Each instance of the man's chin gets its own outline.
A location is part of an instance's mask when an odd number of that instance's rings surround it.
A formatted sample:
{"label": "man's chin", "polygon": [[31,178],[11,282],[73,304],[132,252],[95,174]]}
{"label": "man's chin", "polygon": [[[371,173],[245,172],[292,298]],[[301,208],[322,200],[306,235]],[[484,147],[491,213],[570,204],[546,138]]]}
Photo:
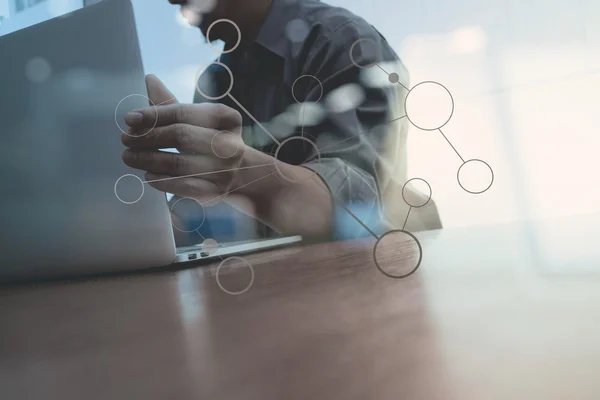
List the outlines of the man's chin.
{"label": "man's chin", "polygon": [[204,33],[208,28],[210,24],[209,20],[211,19],[209,14],[200,13],[192,7],[185,5],[181,7],[180,12],[183,19],[191,26],[195,26],[200,28]]}

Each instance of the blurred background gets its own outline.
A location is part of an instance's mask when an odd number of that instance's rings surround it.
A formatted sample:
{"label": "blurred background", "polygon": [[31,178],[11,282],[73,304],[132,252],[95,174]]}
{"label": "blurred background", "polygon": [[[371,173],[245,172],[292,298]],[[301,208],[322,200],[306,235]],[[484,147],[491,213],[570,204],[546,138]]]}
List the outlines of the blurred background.
{"label": "blurred background", "polygon": [[[411,87],[423,81],[435,81],[444,85],[452,95],[455,112],[442,130],[464,159],[482,159],[490,165],[494,174],[494,184],[482,194],[469,194],[460,187],[456,174],[462,162],[438,131],[422,131],[412,126],[409,134],[408,177],[425,179],[430,185],[445,227],[470,226],[588,214],[600,211],[600,161],[597,153],[600,146],[599,128],[596,123],[600,116],[600,2],[593,0],[501,0],[492,2],[476,0],[419,0],[407,1],[377,0],[329,0],[330,4],[345,7],[369,21],[384,35],[405,63],[411,75]],[[194,77],[200,67],[216,58],[217,54],[206,45],[198,29],[188,26],[178,10],[165,0],[132,0],[136,14],[142,54],[146,72],[158,75],[182,102],[191,102],[194,91]],[[84,6],[84,0],[0,0],[0,36]],[[428,113],[444,113],[431,103]]]}

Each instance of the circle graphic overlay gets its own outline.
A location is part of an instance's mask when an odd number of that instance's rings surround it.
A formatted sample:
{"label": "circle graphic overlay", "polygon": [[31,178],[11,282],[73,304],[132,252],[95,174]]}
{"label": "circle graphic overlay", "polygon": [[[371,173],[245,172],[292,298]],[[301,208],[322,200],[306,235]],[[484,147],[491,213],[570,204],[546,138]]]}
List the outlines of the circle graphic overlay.
{"label": "circle graphic overlay", "polygon": [[[204,207],[197,200],[190,198],[180,198],[172,204],[170,209],[171,213],[176,215],[179,218],[172,218],[172,224],[174,228],[183,233],[189,233],[197,231],[203,224],[205,220],[206,214]],[[179,220],[190,221],[191,227],[178,226],[175,219]]]}
{"label": "circle graphic overlay", "polygon": [[[363,69],[367,69],[371,68],[376,65],[381,61],[381,49],[378,43],[376,43],[373,39],[367,38],[361,38],[354,42],[351,47],[349,54],[351,62],[357,67]],[[376,60],[369,64],[362,65],[357,62],[354,55],[357,44],[362,46],[360,47],[364,47],[362,56],[363,55],[368,59],[373,59]]]}
{"label": "circle graphic overlay", "polygon": [[437,130],[446,125],[450,120],[454,112],[454,100],[450,92],[446,87],[435,81],[425,81],[416,85],[409,91],[405,100],[405,113],[410,122],[416,127],[422,130],[428,131]]}
{"label": "circle graphic overlay", "polygon": [[[233,89],[234,81],[233,73],[228,66],[218,61],[216,61],[206,65],[204,65],[198,69],[195,77],[196,87],[197,92],[204,97],[209,100],[220,100],[229,95],[232,89]],[[225,69],[229,75],[230,79],[230,84],[226,92],[221,95],[215,96],[211,96],[207,94],[200,88],[199,81],[200,77],[205,70],[209,68],[214,65],[221,67]],[[214,82],[208,82],[211,84]]]}
{"label": "circle graphic overlay", "polygon": [[[156,126],[158,122],[158,113],[157,106],[147,96],[139,94],[132,94],[123,98],[117,105],[115,109],[115,122],[120,131],[124,134],[131,137],[142,137],[150,133]],[[119,108],[124,108],[125,106],[123,103],[132,98],[138,96],[144,98],[154,109],[155,115],[155,119],[153,125],[147,132],[140,134],[132,135],[122,128],[119,122],[119,115],[124,115],[128,112],[135,108],[139,108],[139,106],[135,107],[128,107],[128,109],[125,113],[121,113]]]}
{"label": "circle graphic overlay", "polygon": [[[303,103],[297,99],[295,92],[295,88],[298,81],[302,79],[311,78],[317,82],[319,86],[320,90],[320,94],[318,98],[314,101],[314,103],[318,103],[321,99],[324,91],[323,86],[319,79],[312,75],[302,75],[295,80],[292,86],[292,95],[295,101],[299,104]],[[307,99],[303,100],[306,101]]]}
{"label": "circle graphic overlay", "polygon": [[[145,190],[143,181],[138,176],[131,174],[126,174],[117,179],[114,186],[114,193],[118,200],[125,204],[134,204],[138,202],[143,196]],[[135,189],[134,186],[137,186],[138,182],[142,190]],[[136,192],[141,192],[136,196]]]}
{"label": "circle graphic overlay", "polygon": [[[412,178],[405,183],[402,189],[402,196],[404,200],[410,207],[415,208],[419,208],[423,207],[428,204],[431,199],[432,195],[432,191],[431,187],[428,182],[421,178]],[[407,190],[407,186],[411,184],[415,187],[416,191]],[[423,192],[426,196],[422,196]]]}
{"label": "circle graphic overlay", "polygon": [[222,149],[228,140],[227,135],[230,135],[233,139],[234,135],[231,131],[219,131],[212,136],[211,143],[211,150],[216,156],[220,158],[227,159],[233,157],[239,151],[240,147],[240,141],[235,141],[236,145],[235,151],[228,153]]}
{"label": "circle graphic overlay", "polygon": [[[227,54],[232,52],[237,49],[241,42],[241,33],[240,29],[236,23],[229,19],[219,19],[210,24],[207,30],[206,35],[206,40],[209,46],[215,51],[220,54]],[[227,23],[233,25],[237,33],[238,38],[234,46],[227,50],[222,50],[213,46],[210,37],[210,33],[214,26],[219,23]]]}
{"label": "circle graphic overlay", "polygon": [[[286,149],[283,147],[291,142],[296,141],[295,146],[312,146],[317,156],[316,163],[320,163],[321,159],[321,154],[316,144],[311,140],[303,136],[293,136],[286,139],[280,143],[275,152],[274,158],[276,159],[275,164],[276,170],[281,177],[288,182],[296,184],[303,183],[313,178],[317,174],[312,170],[307,168],[303,168],[298,173],[293,175],[288,172],[284,173],[280,164],[285,163],[278,158],[282,156],[282,153],[288,153],[291,148]],[[299,140],[305,143],[298,143]]]}
{"label": "circle graphic overlay", "polygon": [[494,173],[489,164],[482,160],[478,159],[471,159],[462,164],[457,171],[457,180],[462,189],[471,194],[480,194],[485,192],[492,186],[494,179]]}
{"label": "circle graphic overlay", "polygon": [[[254,270],[251,264],[242,257],[233,256],[227,258],[221,262],[217,268],[216,273],[216,280],[219,287],[224,292],[230,295],[240,295],[248,291],[252,286],[254,282]],[[243,289],[235,291],[225,288],[222,283],[221,272],[222,268],[226,267],[234,270],[234,273],[230,276],[233,280],[238,281],[241,276],[237,273],[243,265],[249,269],[250,273],[250,277],[249,281]]]}
{"label": "circle graphic overlay", "polygon": [[422,248],[420,243],[416,237],[408,231],[402,230],[392,230],[379,237],[373,249],[373,256],[376,266],[381,273],[390,278],[399,279],[405,278],[416,272],[420,265],[422,260]]}
{"label": "circle graphic overlay", "polygon": [[390,83],[394,84],[399,82],[399,75],[396,73],[394,72],[389,74],[388,79]]}
{"label": "circle graphic overlay", "polygon": [[214,239],[210,238],[208,238],[203,241],[202,246],[202,250],[209,255],[213,255],[214,254],[218,251],[219,247],[219,246],[218,242]]}

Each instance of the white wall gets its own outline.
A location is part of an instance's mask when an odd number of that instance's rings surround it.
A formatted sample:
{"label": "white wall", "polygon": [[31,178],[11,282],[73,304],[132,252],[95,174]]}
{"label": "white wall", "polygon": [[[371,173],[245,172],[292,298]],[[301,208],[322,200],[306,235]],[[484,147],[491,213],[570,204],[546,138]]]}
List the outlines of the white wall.
{"label": "white wall", "polygon": [[448,87],[455,99],[455,114],[443,130],[464,158],[482,158],[492,166],[495,176],[494,186],[484,194],[470,195],[458,186],[456,175],[460,160],[439,133],[412,129],[409,136],[409,175],[422,177],[430,183],[439,206],[445,226],[463,226],[596,212],[600,211],[600,163],[598,155],[600,140],[597,126],[600,104],[600,4],[594,0],[508,0],[489,2],[474,0],[431,0],[409,1],[374,0],[367,3],[361,0],[328,0],[332,4],[346,7],[374,23],[398,52],[411,72],[413,85],[424,80],[436,80]]}
{"label": "white wall", "polygon": [[0,0],[0,16],[8,17],[9,9],[8,0]]}

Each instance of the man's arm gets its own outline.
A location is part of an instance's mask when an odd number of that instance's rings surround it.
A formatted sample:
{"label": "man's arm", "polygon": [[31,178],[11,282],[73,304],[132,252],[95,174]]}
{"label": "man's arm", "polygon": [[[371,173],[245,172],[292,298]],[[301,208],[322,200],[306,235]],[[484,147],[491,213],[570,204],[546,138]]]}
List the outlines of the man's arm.
{"label": "man's arm", "polygon": [[[399,152],[406,139],[406,129],[402,129],[403,101],[408,83],[408,73],[398,58],[378,32],[366,23],[343,25],[329,32],[324,32],[315,42],[307,44],[307,57],[302,63],[298,76],[309,75],[320,80],[306,79],[311,85],[295,89],[295,94],[306,101],[321,99],[320,104],[324,107],[324,100],[340,94],[334,91],[353,85],[362,88],[365,100],[354,108],[340,112],[327,110],[326,117],[319,125],[303,128],[303,136],[314,141],[317,148],[305,163],[297,167],[286,164],[279,168],[291,168],[288,172],[278,171],[257,171],[250,168],[239,171],[244,175],[243,182],[253,182],[258,179],[246,193],[253,198],[255,217],[281,233],[325,236],[348,237],[342,225],[350,225],[353,230],[368,234],[366,230],[354,222],[346,224],[353,217],[347,213],[346,207],[374,230],[380,226],[379,215],[380,195],[376,169],[384,166],[385,160],[403,163],[407,160]],[[246,153],[248,157],[243,163],[246,168],[268,161],[268,156],[254,150]],[[399,75],[400,81],[396,85],[389,82],[387,75],[374,64],[388,68]],[[293,184],[282,178],[280,172],[286,177],[291,174],[303,175],[302,183]],[[379,74],[381,84],[368,81],[374,74]],[[366,71],[355,64],[362,66],[371,65],[375,71]],[[379,53],[372,51],[375,46],[379,49]],[[351,48],[353,61],[349,58]]]}
{"label": "man's arm", "polygon": [[[375,30],[358,29],[350,25],[316,43],[311,50],[304,73],[317,76],[324,88],[323,98],[337,88],[352,83],[364,86],[366,100],[355,109],[339,113],[329,113],[327,120],[307,133],[315,139],[320,149],[320,163],[316,151],[313,158],[303,165],[297,166],[279,162],[269,155],[245,146],[241,138],[241,116],[236,111],[222,105],[214,104],[179,105],[158,106],[158,117],[153,107],[141,111],[127,118],[134,136],[136,131],[147,132],[147,126],[159,121],[151,133],[141,137],[123,136],[123,142],[132,149],[124,153],[124,161],[132,167],[148,171],[147,178],[155,188],[181,196],[193,198],[205,205],[215,201],[227,201],[282,234],[297,234],[314,237],[335,235],[335,220],[336,206],[378,208],[379,193],[372,169],[384,148],[388,130],[384,125],[390,117],[390,102],[399,101],[392,95],[396,92],[387,88],[365,86],[361,80],[363,71],[350,61],[348,39],[369,38],[387,46]],[[366,65],[379,61],[369,58],[369,51],[360,45],[353,48],[354,60]],[[186,154],[159,153],[153,149],[176,147]],[[248,202],[238,203],[229,194],[233,192],[251,200],[252,207],[247,206]],[[219,154],[236,154],[228,159],[216,157],[211,147],[220,146]],[[328,132],[332,135],[329,146],[323,147],[322,140]],[[226,129],[234,135],[217,135]]]}
{"label": "man's arm", "polygon": [[[314,170],[327,187],[333,200],[333,234],[337,237],[361,236],[369,234],[368,229],[377,230],[384,229],[379,210],[383,199],[383,192],[392,173],[401,185],[406,181],[406,139],[408,122],[404,116],[404,100],[408,91],[409,79],[407,70],[383,37],[371,26],[361,19],[324,30],[306,52],[308,56],[304,61],[298,74],[313,76],[319,80],[305,79],[301,81],[313,84],[299,88],[305,93],[297,93],[297,87],[295,95],[308,101],[318,101],[327,111],[325,119],[318,125],[304,127],[304,134],[313,139],[320,151],[302,166]],[[357,92],[363,95],[354,107],[343,106],[347,97]],[[388,73],[397,73],[398,82],[391,82]],[[367,229],[354,221],[354,215],[367,225]],[[335,101],[341,102],[342,108],[336,106]]]}

